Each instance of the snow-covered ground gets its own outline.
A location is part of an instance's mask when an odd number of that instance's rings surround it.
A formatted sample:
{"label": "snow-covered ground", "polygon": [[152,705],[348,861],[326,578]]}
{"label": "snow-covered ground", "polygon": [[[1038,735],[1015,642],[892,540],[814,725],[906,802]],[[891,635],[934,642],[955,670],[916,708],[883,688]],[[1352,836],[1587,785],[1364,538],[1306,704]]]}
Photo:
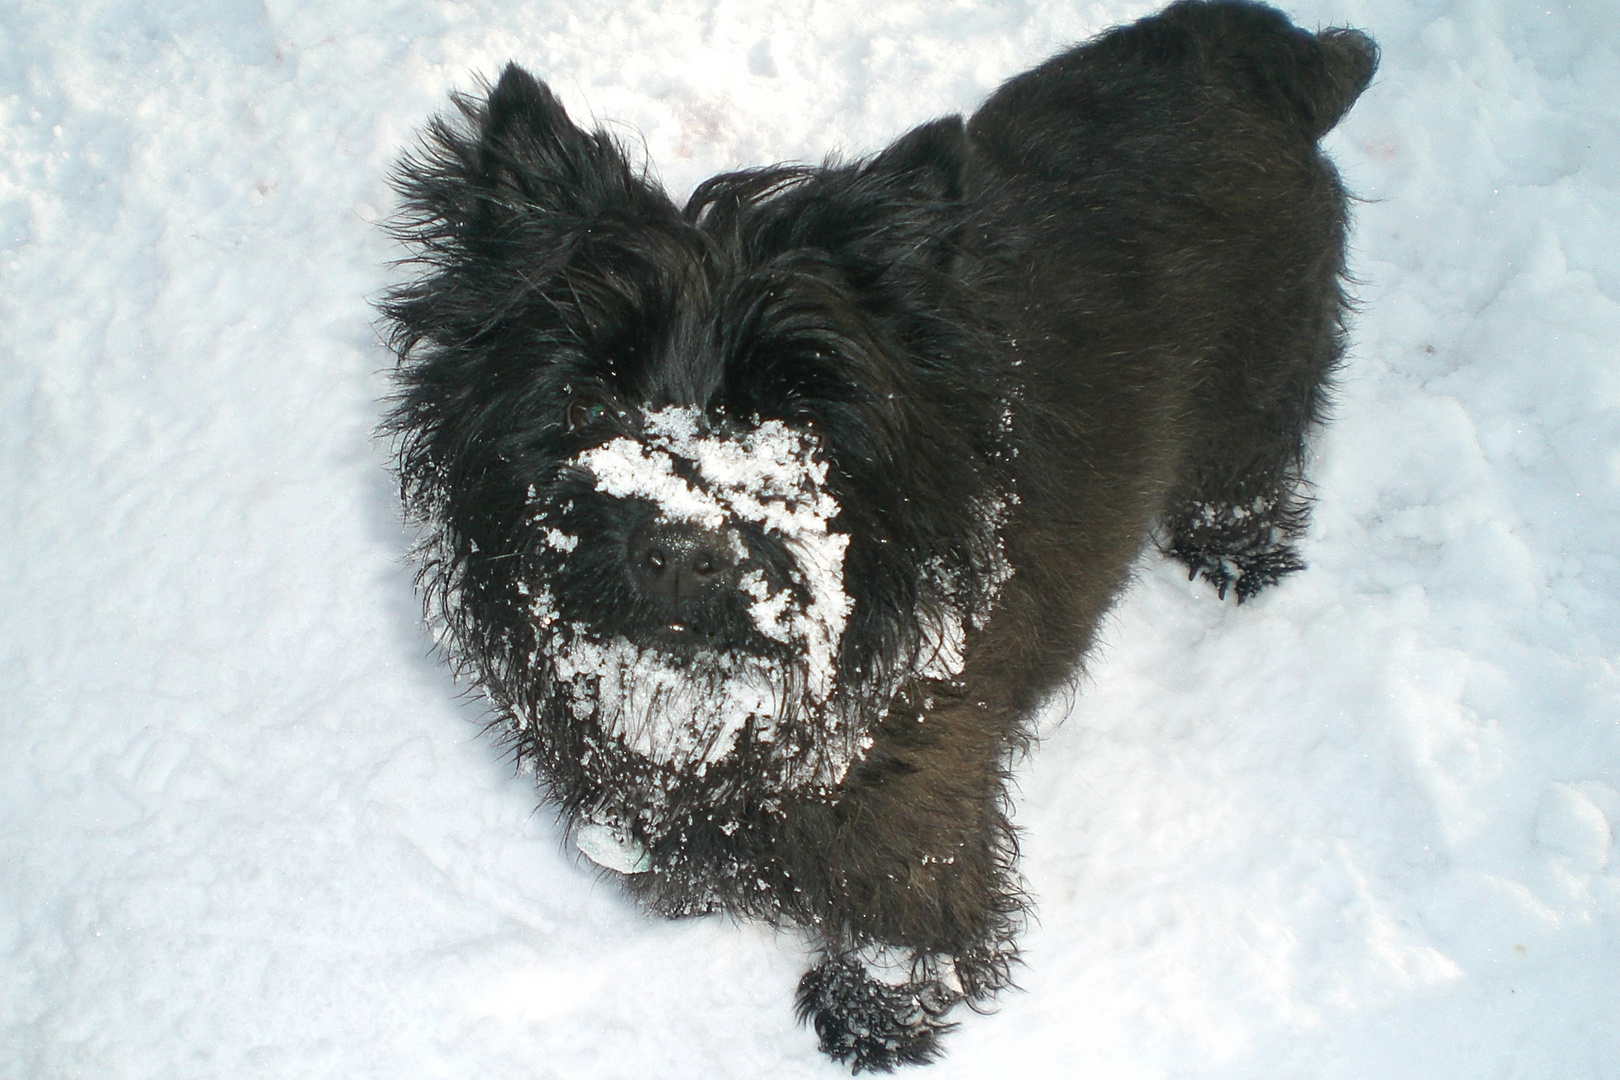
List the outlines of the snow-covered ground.
{"label": "snow-covered ground", "polygon": [[[3,0],[0,35],[0,1076],[26,1078],[398,1078],[837,1077],[790,1015],[802,943],[720,918],[671,923],[644,918],[576,856],[479,732],[479,713],[428,654],[376,423],[389,365],[369,306],[390,279],[388,167],[446,95],[515,58],[551,81],[576,115],[612,122],[679,192],[720,168],[875,149],[911,123],[972,106],[1000,81],[1076,39],[1151,9],[1142,2],[526,0]],[[1020,982],[991,1017],[967,1016],[935,1078],[1620,1078],[1620,108],[1620,17],[1610,0],[1298,0],[1299,22],[1366,26],[1384,47],[1381,76],[1328,144],[1359,195],[1354,260],[1362,304],[1335,422],[1320,444],[1310,570],[1240,609],[1155,561],[1111,621],[1077,700],[1053,705],[1042,750],[1019,774],[1026,871],[1039,905]]]}

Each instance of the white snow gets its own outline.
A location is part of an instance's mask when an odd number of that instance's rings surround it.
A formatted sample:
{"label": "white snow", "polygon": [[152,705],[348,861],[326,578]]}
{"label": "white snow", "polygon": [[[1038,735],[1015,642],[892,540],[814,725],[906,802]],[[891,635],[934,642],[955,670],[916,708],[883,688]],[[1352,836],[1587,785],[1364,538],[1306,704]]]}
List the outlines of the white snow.
{"label": "white snow", "polygon": [[[837,1077],[790,1013],[805,950],[793,937],[723,919],[655,922],[603,884],[477,730],[482,714],[429,655],[376,423],[389,365],[368,304],[392,279],[387,168],[449,91],[516,59],[550,80],[575,116],[607,120],[680,193],[719,168],[875,150],[914,122],[971,107],[999,82],[1078,38],[1151,9],[1147,3],[695,2],[92,0],[0,8],[0,957],[0,1075],[32,1078]],[[1114,616],[1077,696],[1048,710],[1041,749],[1016,777],[1025,872],[1038,905],[1018,982],[993,1016],[966,1015],[931,1077],[1589,1079],[1620,1077],[1620,552],[1620,25],[1611,0],[1303,0],[1287,8],[1303,24],[1367,26],[1384,47],[1381,76],[1328,144],[1358,194],[1353,257],[1362,307],[1336,410],[1313,470],[1319,497],[1302,574],[1241,608],[1152,559]]]}
{"label": "white snow", "polygon": [[[840,507],[824,485],[827,467],[812,436],[770,419],[731,436],[708,432],[697,408],[671,406],[644,414],[641,437],[620,436],[579,453],[570,463],[589,474],[596,490],[618,499],[643,499],[653,504],[661,521],[695,525],[730,543],[739,564],[748,554],[735,528],[744,523],[760,527],[790,552],[803,601],[787,586],[773,591],[761,570],[747,572],[739,584],[753,600],[748,614],[762,635],[795,646],[796,665],[741,656],[675,658],[620,637],[601,643],[583,624],[566,629],[544,651],[558,684],[571,687],[580,716],[596,715],[606,731],[635,753],[659,763],[706,765],[737,750],[737,737],[752,723],[756,739],[774,741],[778,724],[808,711],[826,712],[835,691],[837,652],[852,604],[843,587],[843,563],[850,536],[831,530]],[[837,739],[813,760],[804,782],[837,783],[851,763],[855,747],[850,739]],[[556,617],[549,604],[535,612],[545,626]]]}
{"label": "white snow", "polygon": [[593,822],[587,822],[578,826],[575,831],[576,847],[598,865],[627,875],[646,872],[651,866],[650,853],[638,842],[621,831]]}
{"label": "white snow", "polygon": [[640,648],[621,636],[601,644],[590,639],[583,627],[575,627],[569,644],[548,650],[557,680],[580,695],[574,706],[579,716],[597,716],[605,729],[636,754],[660,763],[697,764],[717,762],[734,750],[736,737],[751,720],[758,729],[756,736],[767,741],[774,737],[776,721],[785,717],[792,702],[783,700],[792,688],[791,674],[768,662],[752,658],[704,656],[685,662],[651,649]]}
{"label": "white snow", "polygon": [[[827,468],[812,437],[777,420],[766,420],[733,437],[704,433],[698,409],[674,405],[644,414],[644,438],[619,437],[580,453],[573,462],[590,473],[597,490],[616,498],[643,498],[658,507],[660,518],[719,532],[746,521],[777,537],[792,554],[809,603],[793,603],[784,590],[772,593],[762,574],[744,583],[756,600],[749,613],[761,633],[780,641],[798,640],[807,656],[808,690],[813,701],[824,701],[833,690],[837,652],[852,604],[843,587],[843,566],[849,535],[831,530],[840,508],[824,484]],[[726,530],[740,559],[747,554],[734,533]],[[696,469],[691,481],[679,473],[678,462]]]}

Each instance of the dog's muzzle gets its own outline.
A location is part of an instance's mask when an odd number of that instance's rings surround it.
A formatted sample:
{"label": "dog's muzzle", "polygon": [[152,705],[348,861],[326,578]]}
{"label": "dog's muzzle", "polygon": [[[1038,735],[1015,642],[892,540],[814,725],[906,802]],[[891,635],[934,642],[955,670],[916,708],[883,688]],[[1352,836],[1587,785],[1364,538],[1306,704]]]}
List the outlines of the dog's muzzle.
{"label": "dog's muzzle", "polygon": [[684,621],[693,607],[724,589],[736,587],[739,564],[732,545],[723,534],[691,524],[652,519],[638,526],[629,537],[627,549],[630,577],[646,597],[669,606],[676,622]]}

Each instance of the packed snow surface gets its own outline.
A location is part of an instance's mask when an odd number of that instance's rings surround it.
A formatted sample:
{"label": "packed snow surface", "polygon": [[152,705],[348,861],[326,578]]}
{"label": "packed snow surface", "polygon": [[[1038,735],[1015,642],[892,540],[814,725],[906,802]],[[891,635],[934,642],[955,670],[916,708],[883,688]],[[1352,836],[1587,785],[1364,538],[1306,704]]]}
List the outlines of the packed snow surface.
{"label": "packed snow surface", "polygon": [[[484,712],[429,654],[383,444],[371,438],[389,388],[372,308],[403,253],[384,236],[390,164],[447,96],[517,60],[550,82],[576,117],[609,125],[679,196],[721,168],[873,151],[914,123],[971,108],[1005,78],[1151,4],[1097,0],[943,3],[452,0],[86,0],[0,5],[0,887],[0,1075],[28,1078],[829,1078],[841,1075],[791,1017],[804,943],[752,924],[645,918],[580,855],[479,731]],[[1360,306],[1332,423],[1319,442],[1307,570],[1241,608],[1154,557],[1112,617],[1078,691],[1043,714],[1043,745],[1015,776],[1025,873],[1039,914],[1023,938],[1025,965],[993,1016],[966,1015],[931,1077],[1252,1080],[1620,1078],[1620,199],[1620,19],[1611,0],[1302,0],[1287,9],[1301,24],[1365,26],[1384,49],[1379,78],[1327,142],[1358,202],[1351,254]]]}

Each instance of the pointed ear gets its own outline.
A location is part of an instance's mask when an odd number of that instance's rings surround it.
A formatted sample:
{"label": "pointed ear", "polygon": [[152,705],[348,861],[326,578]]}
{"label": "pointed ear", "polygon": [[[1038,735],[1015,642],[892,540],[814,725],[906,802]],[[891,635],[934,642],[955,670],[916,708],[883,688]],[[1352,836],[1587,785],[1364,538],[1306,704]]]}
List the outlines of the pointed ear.
{"label": "pointed ear", "polygon": [[516,64],[509,64],[477,117],[479,129],[478,162],[481,181],[506,204],[568,214],[588,214],[616,195],[621,202],[631,178],[627,163],[611,139],[599,132],[589,133],[574,125],[550,89]]}
{"label": "pointed ear", "polygon": [[906,202],[925,203],[955,203],[961,200],[968,151],[965,126],[961,116],[949,116],[923,125],[909,132],[868,162],[861,170],[863,178],[880,185],[894,197]]}
{"label": "pointed ear", "polygon": [[[577,128],[550,90],[522,69],[512,64],[485,96],[452,95],[455,110],[432,120],[418,147],[402,158],[392,179],[402,202],[388,228],[407,249],[419,276],[391,291],[379,305],[390,323],[389,336],[402,358],[424,340],[451,349],[513,329],[551,309],[534,299],[569,268],[595,224],[611,220],[631,232],[638,221],[676,216],[666,196],[633,169],[610,136]],[[609,229],[597,229],[592,244],[607,244]]]}
{"label": "pointed ear", "polygon": [[960,116],[952,116],[918,127],[857,168],[830,200],[843,211],[829,216],[833,234],[828,245],[834,251],[845,250],[883,265],[929,271],[943,270],[954,258],[956,234],[962,220],[962,199],[968,152],[964,123]]}
{"label": "pointed ear", "polygon": [[510,64],[485,100],[459,94],[451,96],[459,115],[438,116],[430,123],[420,149],[403,157],[393,179],[404,201],[393,230],[403,241],[425,250],[460,247],[483,238],[505,236],[509,225],[544,232],[574,228],[609,206],[638,207],[651,196],[647,184],[634,173],[612,138],[600,132],[587,132],[574,125],[547,87],[518,66]]}

